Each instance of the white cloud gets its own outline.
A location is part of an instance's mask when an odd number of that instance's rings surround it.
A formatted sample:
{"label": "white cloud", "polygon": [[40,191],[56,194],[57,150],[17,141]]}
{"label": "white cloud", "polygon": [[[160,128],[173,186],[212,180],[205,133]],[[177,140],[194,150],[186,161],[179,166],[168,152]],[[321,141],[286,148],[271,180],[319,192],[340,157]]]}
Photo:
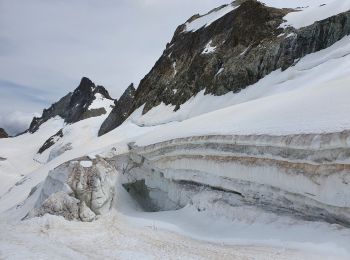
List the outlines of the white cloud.
{"label": "white cloud", "polygon": [[27,130],[34,116],[38,116],[38,114],[32,113],[27,113],[18,111],[14,111],[14,112],[7,113],[6,115],[0,115],[0,127],[5,129],[8,134],[11,135],[15,135],[24,131]]}

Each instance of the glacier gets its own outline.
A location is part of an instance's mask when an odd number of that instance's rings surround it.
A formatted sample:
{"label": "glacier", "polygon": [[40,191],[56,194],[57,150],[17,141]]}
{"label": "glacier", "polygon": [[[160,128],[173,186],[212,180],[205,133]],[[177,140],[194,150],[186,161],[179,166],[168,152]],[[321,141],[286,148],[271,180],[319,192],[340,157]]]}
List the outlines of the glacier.
{"label": "glacier", "polygon": [[[97,95],[89,109],[105,109],[107,113],[68,124],[59,116],[50,119],[41,125],[35,133],[26,133],[14,138],[0,140],[0,258],[70,258],[85,259],[114,257],[120,259],[155,259],[159,258],[210,259],[254,258],[265,259],[350,259],[350,118],[349,87],[350,37],[346,36],[329,48],[307,55],[285,70],[277,70],[242,91],[221,96],[206,95],[201,91],[175,111],[173,106],[162,103],[143,115],[141,106],[120,126],[103,136],[98,136],[99,129],[112,109],[113,102]],[[350,8],[347,3],[334,7],[339,1],[323,1],[309,0],[310,7],[286,16],[286,24],[299,26]],[[61,129],[63,135],[42,153],[37,153],[42,145]],[[303,1],[286,1],[285,6],[293,7]],[[315,16],[309,14],[328,7],[333,7]],[[265,0],[268,6],[278,1]]]}

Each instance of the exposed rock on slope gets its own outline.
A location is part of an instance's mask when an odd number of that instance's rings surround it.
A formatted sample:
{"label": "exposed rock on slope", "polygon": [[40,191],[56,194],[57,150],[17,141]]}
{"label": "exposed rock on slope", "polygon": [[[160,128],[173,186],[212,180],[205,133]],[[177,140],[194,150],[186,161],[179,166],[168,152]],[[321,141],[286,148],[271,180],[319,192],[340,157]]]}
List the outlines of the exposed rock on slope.
{"label": "exposed rock on slope", "polygon": [[0,138],[8,138],[8,134],[6,132],[3,128],[0,128]]}
{"label": "exposed rock on slope", "polygon": [[[172,39],[163,54],[150,71],[141,82],[135,94],[135,98],[129,114],[141,106],[145,104],[143,111],[145,113],[162,102],[174,105],[176,110],[185,102],[202,90],[215,95],[222,95],[232,91],[237,92],[254,83],[276,69],[285,69],[291,66],[301,58],[306,55],[328,47],[350,33],[350,11],[316,22],[309,26],[298,29],[290,27],[286,28],[281,27],[285,15],[296,10],[272,8],[254,0],[243,0],[232,3],[231,11],[206,26],[204,24],[196,30],[186,30],[201,19],[205,19],[205,16],[195,15],[184,24],[178,27]],[[230,6],[224,6],[213,10],[210,14],[217,12]],[[118,126],[121,122],[116,122],[114,126]]]}
{"label": "exposed rock on slope", "polygon": [[46,150],[56,143],[58,139],[62,138],[63,137],[63,133],[61,128],[56,134],[52,136],[47,140],[46,141],[41,147],[38,151],[39,154],[41,154]]}
{"label": "exposed rock on slope", "polygon": [[38,130],[41,124],[52,118],[56,116],[60,116],[64,119],[66,123],[73,123],[86,118],[98,116],[108,112],[103,108],[93,109],[89,109],[89,107],[92,103],[96,97],[96,93],[102,95],[104,98],[112,100],[107,90],[102,86],[96,86],[89,78],[83,77],[78,87],[73,92],[68,94],[55,103],[49,108],[44,110],[42,116],[39,118],[35,117],[31,123],[28,131],[32,133]]}
{"label": "exposed rock on slope", "polygon": [[118,101],[116,99],[115,104],[115,106],[107,118],[102,124],[98,134],[100,136],[112,130],[118,126],[128,117],[132,104],[134,98],[135,92],[136,91],[133,84],[131,84],[125,91]]}

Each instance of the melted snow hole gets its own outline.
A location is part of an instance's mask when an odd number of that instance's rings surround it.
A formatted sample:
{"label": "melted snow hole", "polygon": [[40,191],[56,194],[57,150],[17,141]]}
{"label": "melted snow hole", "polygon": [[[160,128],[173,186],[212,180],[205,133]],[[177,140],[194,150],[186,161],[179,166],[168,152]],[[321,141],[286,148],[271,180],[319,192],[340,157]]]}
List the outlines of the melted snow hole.
{"label": "melted snow hole", "polygon": [[92,161],[80,161],[80,165],[85,168],[93,167],[92,166]]}

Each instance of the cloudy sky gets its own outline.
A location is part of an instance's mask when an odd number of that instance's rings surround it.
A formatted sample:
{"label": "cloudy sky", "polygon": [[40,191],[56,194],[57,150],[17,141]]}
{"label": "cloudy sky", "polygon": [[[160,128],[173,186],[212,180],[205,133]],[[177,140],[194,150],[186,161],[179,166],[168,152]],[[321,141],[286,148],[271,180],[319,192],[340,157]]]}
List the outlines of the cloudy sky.
{"label": "cloudy sky", "polygon": [[176,27],[195,13],[204,13],[219,5],[232,2],[228,0],[91,0],[0,0],[0,127],[4,127],[12,134],[24,129],[27,125],[34,113],[41,113],[42,109],[72,90],[77,86],[82,76],[88,76],[96,83],[107,87],[113,97],[118,97],[131,81],[137,84],[150,69],[161,54],[166,44],[171,38]]}

